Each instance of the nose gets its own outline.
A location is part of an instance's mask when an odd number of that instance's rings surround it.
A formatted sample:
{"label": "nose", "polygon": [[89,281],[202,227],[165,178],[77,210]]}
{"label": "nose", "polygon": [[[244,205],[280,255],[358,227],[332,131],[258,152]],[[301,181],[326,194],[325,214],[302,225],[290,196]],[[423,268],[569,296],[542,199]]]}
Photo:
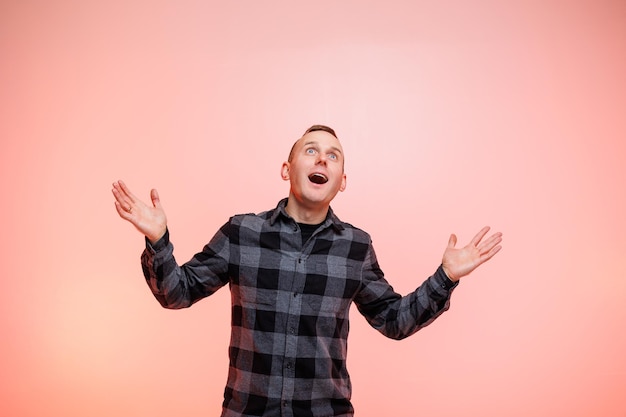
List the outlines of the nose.
{"label": "nose", "polygon": [[326,164],[327,158],[326,154],[319,152],[317,156],[316,164]]}

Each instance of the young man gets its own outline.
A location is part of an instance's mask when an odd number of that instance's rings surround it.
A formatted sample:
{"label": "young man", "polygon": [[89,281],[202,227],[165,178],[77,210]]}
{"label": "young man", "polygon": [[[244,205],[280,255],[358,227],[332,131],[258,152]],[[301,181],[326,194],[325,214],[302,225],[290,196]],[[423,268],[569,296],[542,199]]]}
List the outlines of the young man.
{"label": "young man", "polygon": [[416,291],[403,297],[396,293],[385,279],[377,261],[370,237],[365,232],[339,220],[330,207],[332,199],[346,187],[343,149],[333,130],[329,127],[317,125],[312,127],[294,144],[288,160],[282,164],[281,176],[290,183],[289,197],[279,202],[276,208],[262,213],[233,216],[216,234],[208,244],[186,264],[179,266],[174,258],[165,216],[156,190],[151,191],[152,204],[148,205],[137,199],[121,181],[112,184],[117,213],[146,236],[146,248],[142,256],[143,273],[156,299],[166,308],[184,308],[209,295],[228,283],[232,297],[232,326],[229,353],[230,363],[224,398],[222,417],[247,416],[352,416],[351,385],[346,365],[349,308],[353,302],[368,322],[385,336],[396,339],[406,338],[430,323],[448,308],[451,294],[461,278],[492,257],[500,250],[501,234],[497,233],[482,241],[489,228],[483,228],[466,247],[457,249],[455,235],[451,236],[440,267]]}

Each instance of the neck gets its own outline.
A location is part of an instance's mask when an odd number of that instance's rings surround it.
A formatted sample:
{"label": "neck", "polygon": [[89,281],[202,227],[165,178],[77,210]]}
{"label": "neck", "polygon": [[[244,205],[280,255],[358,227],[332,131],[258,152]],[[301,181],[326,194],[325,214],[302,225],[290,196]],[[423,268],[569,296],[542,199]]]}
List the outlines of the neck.
{"label": "neck", "polygon": [[288,199],[288,203],[284,210],[298,223],[311,224],[320,224],[325,220],[329,209],[329,205],[319,205],[315,207],[308,207],[298,203],[296,199],[291,194]]}

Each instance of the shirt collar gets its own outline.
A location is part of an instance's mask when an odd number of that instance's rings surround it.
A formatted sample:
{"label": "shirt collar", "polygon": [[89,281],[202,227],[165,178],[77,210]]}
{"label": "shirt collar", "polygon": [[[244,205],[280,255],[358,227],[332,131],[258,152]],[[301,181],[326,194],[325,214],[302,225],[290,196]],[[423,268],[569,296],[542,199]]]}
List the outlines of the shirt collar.
{"label": "shirt collar", "polygon": [[[270,225],[274,225],[274,224],[280,215],[287,219],[294,220],[286,211],[286,206],[289,198],[284,198],[278,202],[278,204],[276,208],[270,217]],[[324,227],[333,226],[337,231],[341,231],[345,228],[343,224],[339,218],[335,214],[330,206],[325,222],[324,220]]]}

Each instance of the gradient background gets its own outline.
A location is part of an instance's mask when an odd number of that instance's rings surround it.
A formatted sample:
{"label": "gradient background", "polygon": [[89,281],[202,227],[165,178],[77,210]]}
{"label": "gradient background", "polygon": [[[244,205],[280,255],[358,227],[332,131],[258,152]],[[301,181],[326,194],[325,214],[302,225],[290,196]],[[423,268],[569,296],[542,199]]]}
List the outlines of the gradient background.
{"label": "gradient background", "polygon": [[293,141],[311,124],[324,123],[336,128],[347,154],[348,188],[332,205],[341,218],[371,233],[382,267],[396,290],[406,294],[437,268],[450,233],[456,233],[463,245],[486,223],[505,234],[504,249],[489,263],[464,280],[453,296],[451,309],[434,324],[402,343],[384,339],[353,310],[349,361],[357,416],[626,416],[626,194],[626,3],[622,1],[385,1],[250,2],[114,0],[0,1],[0,185],[1,189],[0,412],[3,416],[218,416],[227,369],[229,310],[228,289],[184,311],[163,310],[143,282],[139,261],[144,239],[115,213],[110,183],[121,178],[146,201],[153,186],[160,191],[179,262],[192,257],[231,214],[269,209],[289,190],[278,173]]}

